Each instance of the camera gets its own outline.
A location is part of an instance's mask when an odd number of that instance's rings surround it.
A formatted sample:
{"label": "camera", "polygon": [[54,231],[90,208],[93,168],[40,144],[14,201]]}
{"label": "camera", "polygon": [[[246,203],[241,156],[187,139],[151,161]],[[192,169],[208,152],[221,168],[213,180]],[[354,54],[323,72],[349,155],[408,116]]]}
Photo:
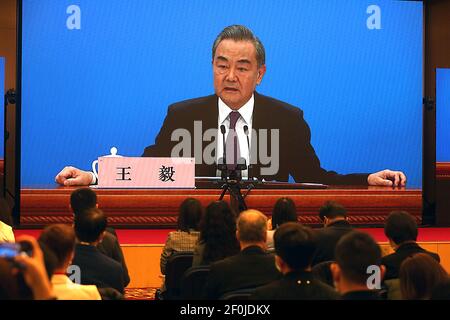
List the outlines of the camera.
{"label": "camera", "polygon": [[32,256],[32,247],[30,243],[23,241],[22,242],[14,243],[0,243],[0,258],[4,258],[9,260],[13,260],[15,257],[24,253],[29,256]]}

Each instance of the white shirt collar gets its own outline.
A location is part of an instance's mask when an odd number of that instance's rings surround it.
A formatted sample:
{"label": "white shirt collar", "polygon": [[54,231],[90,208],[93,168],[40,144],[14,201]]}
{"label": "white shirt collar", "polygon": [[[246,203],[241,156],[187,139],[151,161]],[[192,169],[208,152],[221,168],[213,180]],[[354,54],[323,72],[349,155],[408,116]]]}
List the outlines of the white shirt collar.
{"label": "white shirt collar", "polygon": [[[241,117],[248,126],[249,124],[250,126],[252,117],[254,105],[254,94],[252,94],[251,98],[238,110],[236,110],[240,113]],[[218,101],[219,115],[219,125],[223,124],[226,119],[227,121],[228,115],[229,117],[230,112],[234,111],[234,110],[230,108],[222,101],[220,97],[219,97]]]}

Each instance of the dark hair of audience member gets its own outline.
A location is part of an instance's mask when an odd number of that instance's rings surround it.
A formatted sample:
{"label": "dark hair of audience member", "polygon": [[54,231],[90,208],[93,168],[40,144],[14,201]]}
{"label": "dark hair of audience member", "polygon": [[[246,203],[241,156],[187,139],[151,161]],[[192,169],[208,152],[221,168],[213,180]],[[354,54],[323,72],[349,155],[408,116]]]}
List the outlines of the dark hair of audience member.
{"label": "dark hair of audience member", "polygon": [[304,270],[311,266],[316,247],[314,234],[312,229],[309,228],[298,223],[288,222],[276,229],[274,236],[275,253],[292,269],[297,270]]}
{"label": "dark hair of audience member", "polygon": [[76,215],[74,221],[74,225],[75,233],[79,241],[91,243],[97,241],[102,233],[104,232],[107,226],[107,219],[103,212],[99,209],[95,208],[90,209],[86,210],[81,215]]}
{"label": "dark hair of audience member", "polygon": [[49,249],[53,251],[57,259],[57,268],[63,267],[68,258],[72,253],[74,251],[75,247],[76,238],[74,230],[71,226],[60,224],[57,224],[48,226],[44,229],[39,238],[40,242],[45,244]]}
{"label": "dark hair of audience member", "polygon": [[181,204],[179,208],[178,223],[178,230],[188,232],[191,230],[199,231],[199,224],[202,216],[203,210],[202,206],[199,200],[192,198],[186,198]]}
{"label": "dark hair of audience member", "polygon": [[431,299],[432,300],[450,300],[450,278],[446,278],[448,279],[436,285],[432,292]]}
{"label": "dark hair of audience member", "polygon": [[340,217],[346,218],[347,211],[345,207],[338,203],[333,201],[328,201],[324,203],[324,204],[319,210],[319,216],[322,221],[324,221],[325,217],[329,219],[334,219]]}
{"label": "dark hair of audience member", "polygon": [[38,238],[38,243],[41,250],[43,254],[44,263],[47,273],[48,278],[49,280],[52,278],[53,274],[57,267],[58,263],[58,259],[53,251],[46,245],[48,244],[41,242]]}
{"label": "dark hair of audience member", "polygon": [[203,261],[210,263],[238,253],[240,249],[239,244],[236,238],[236,216],[234,212],[226,202],[222,201],[215,201],[208,205],[200,223],[200,242],[204,243],[205,245],[203,256]]}
{"label": "dark hair of audience member", "polygon": [[398,245],[404,242],[409,241],[416,241],[418,233],[418,229],[417,224],[415,220],[408,212],[402,211],[395,211],[390,213],[386,220],[384,228],[385,235],[393,241]]}
{"label": "dark hair of audience member", "polygon": [[365,284],[368,277],[367,268],[372,265],[381,266],[381,250],[379,246],[369,234],[357,231],[352,231],[341,238],[338,242],[335,249],[335,261],[339,266],[345,278],[354,283],[361,284]]}
{"label": "dark hair of audience member", "polygon": [[437,261],[427,254],[423,253],[419,253],[405,259],[401,264],[399,273],[400,285],[400,289],[402,294],[402,298],[408,300],[413,300],[430,299],[434,288],[438,285],[448,280],[448,275],[444,268]]}
{"label": "dark hair of audience member", "polygon": [[95,192],[90,188],[79,188],[71,193],[70,201],[71,207],[75,215],[76,215],[88,209],[96,207],[97,203],[97,196]]}
{"label": "dark hair of audience member", "polygon": [[291,198],[283,197],[278,199],[273,208],[272,213],[272,230],[274,230],[278,227],[287,222],[297,222],[297,214],[296,207],[294,202]]}

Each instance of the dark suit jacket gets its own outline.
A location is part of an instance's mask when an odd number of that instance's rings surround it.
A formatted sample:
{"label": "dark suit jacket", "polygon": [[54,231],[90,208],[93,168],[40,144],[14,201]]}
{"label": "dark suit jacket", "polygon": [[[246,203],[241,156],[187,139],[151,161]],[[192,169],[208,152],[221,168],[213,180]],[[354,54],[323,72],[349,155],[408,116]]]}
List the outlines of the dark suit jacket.
{"label": "dark suit jacket", "polygon": [[342,295],[341,298],[343,300],[382,300],[382,297],[380,296],[380,292],[376,290],[365,290],[361,291],[357,291],[347,292],[348,293]]}
{"label": "dark suit jacket", "polygon": [[[332,171],[327,171],[321,168],[319,160],[310,142],[311,135],[309,127],[303,118],[303,112],[299,109],[286,103],[259,94],[255,92],[254,96],[255,100],[253,114],[252,127],[257,133],[261,129],[279,129],[279,155],[280,159],[278,173],[271,175],[263,175],[260,169],[270,165],[262,165],[258,156],[258,160],[251,159],[251,163],[256,163],[249,170],[249,176],[269,180],[288,181],[290,175],[298,182],[314,182],[328,184],[352,184],[363,185],[367,184],[367,174],[340,175]],[[211,128],[217,131],[218,123],[218,98],[215,94],[208,96],[180,102],[169,106],[168,112],[154,145],[147,147],[144,151],[143,156],[162,157],[170,157],[172,148],[180,142],[171,140],[171,135],[174,130],[180,128],[185,129],[194,136],[194,121],[202,121],[202,133]],[[196,176],[216,176],[216,166],[204,164],[200,157],[196,158]],[[191,154],[182,154],[176,156],[195,157],[194,138],[192,138],[191,145]],[[260,144],[260,135],[257,140],[252,137],[251,155],[260,153],[253,151],[256,146],[255,140]],[[267,140],[269,145],[267,154],[273,155],[270,143],[270,131],[268,131]],[[212,142],[210,141],[197,140],[202,142],[201,152]]]}
{"label": "dark suit jacket", "polygon": [[[116,235],[115,237],[108,229],[107,227],[107,231],[101,243],[97,245],[98,250],[107,256],[120,263],[122,267],[123,271],[124,287],[128,286],[130,279],[127,267],[123,253]],[[115,230],[114,233],[115,235]]]}
{"label": "dark suit jacket", "polygon": [[108,257],[102,253],[94,246],[77,244],[75,248],[75,255],[72,264],[80,267],[81,271],[81,284],[87,284],[96,285],[100,288],[110,287],[115,289],[122,293],[124,293],[123,269],[120,263]]}
{"label": "dark suit jacket", "polygon": [[438,254],[430,252],[422,248],[416,243],[412,242],[413,243],[407,243],[401,244],[395,252],[391,254],[387,255],[382,258],[382,263],[386,268],[386,272],[384,280],[394,279],[399,277],[400,266],[403,261],[407,258],[417,253],[426,253],[428,254],[439,262],[440,262],[440,258]]}
{"label": "dark suit jacket", "polygon": [[281,279],[270,283],[264,286],[257,288],[251,298],[257,300],[336,300],[341,296],[331,287],[314,278],[311,272],[301,271],[299,272],[292,272],[287,274]]}
{"label": "dark suit jacket", "polygon": [[335,258],[334,252],[337,242],[345,235],[353,230],[350,224],[347,221],[343,220],[341,221],[337,221],[331,224],[324,228],[316,230],[316,242],[317,246],[315,256],[314,256],[312,265],[315,265],[321,262],[328,261],[333,261]]}
{"label": "dark suit jacket", "polygon": [[264,285],[281,277],[281,275],[275,267],[274,256],[265,252],[262,248],[256,246],[252,246],[246,248],[237,254],[220,261],[211,264],[210,272],[207,280],[206,289],[208,299],[219,299],[223,294],[240,289],[253,288]]}

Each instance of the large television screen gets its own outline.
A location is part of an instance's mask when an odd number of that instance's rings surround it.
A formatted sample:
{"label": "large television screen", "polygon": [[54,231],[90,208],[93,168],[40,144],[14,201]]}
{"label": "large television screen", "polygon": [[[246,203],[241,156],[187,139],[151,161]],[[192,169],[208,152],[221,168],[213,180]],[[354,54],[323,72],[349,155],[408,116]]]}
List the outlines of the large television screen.
{"label": "large television screen", "polygon": [[178,101],[214,94],[211,50],[214,39],[224,27],[234,24],[246,25],[260,38],[265,47],[267,71],[257,91],[300,108],[311,131],[311,142],[323,168],[341,173],[374,172],[387,168],[404,171],[408,178],[408,186],[421,188],[422,182],[422,127],[423,5],[421,1],[364,0],[342,1],[257,0],[216,2],[208,0],[131,1],[113,0],[22,0],[21,37],[22,86],[21,91],[22,116],[21,123],[21,187],[53,184],[55,176],[64,166],[70,165],[89,170],[93,160],[108,153],[113,145],[121,156],[140,156],[146,146],[153,144],[171,104]]}

